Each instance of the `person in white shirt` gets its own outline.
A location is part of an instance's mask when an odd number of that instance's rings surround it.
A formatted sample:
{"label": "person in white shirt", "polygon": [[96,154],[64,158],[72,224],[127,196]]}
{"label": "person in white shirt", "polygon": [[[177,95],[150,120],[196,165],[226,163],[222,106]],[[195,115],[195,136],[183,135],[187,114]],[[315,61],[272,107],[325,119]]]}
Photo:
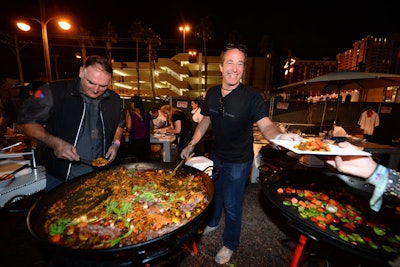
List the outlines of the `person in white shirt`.
{"label": "person in white shirt", "polygon": [[204,116],[201,114],[201,110],[200,103],[198,100],[192,100],[191,103],[192,111],[191,109],[192,118],[193,122],[197,124],[196,125],[202,120]]}
{"label": "person in white shirt", "polygon": [[160,113],[158,108],[156,107],[155,107],[150,110],[150,114],[152,118],[152,123],[153,129],[158,129],[163,128],[167,126],[167,119]]}
{"label": "person in white shirt", "polygon": [[373,136],[375,128],[375,127],[379,126],[380,123],[379,116],[375,111],[370,108],[369,109],[363,112],[360,116],[358,123],[360,126],[360,130],[361,128],[364,132],[364,138],[368,141],[373,141]]}

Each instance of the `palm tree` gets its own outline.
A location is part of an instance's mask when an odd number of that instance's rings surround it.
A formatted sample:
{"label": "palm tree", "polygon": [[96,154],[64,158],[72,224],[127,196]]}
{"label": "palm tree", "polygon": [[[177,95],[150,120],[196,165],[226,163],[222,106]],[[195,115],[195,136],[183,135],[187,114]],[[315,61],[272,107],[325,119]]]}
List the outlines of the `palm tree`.
{"label": "palm tree", "polygon": [[108,53],[108,58],[109,64],[112,64],[112,53],[111,55],[112,47],[112,43],[116,43],[118,38],[118,35],[114,27],[111,22],[107,22],[104,24],[103,31],[103,37],[106,41],[106,46]]}
{"label": "palm tree", "polygon": [[147,47],[148,53],[148,57],[150,69],[150,73],[151,85],[153,96],[154,99],[156,96],[154,85],[153,68],[154,70],[155,61],[157,57],[155,48],[161,45],[161,41],[159,36],[149,27],[149,28],[144,31],[142,36],[145,43]]}
{"label": "palm tree", "polygon": [[88,30],[82,27],[78,27],[76,32],[77,33],[73,35],[73,38],[77,40],[81,49],[82,62],[83,61],[84,62],[87,56],[87,53],[86,48],[89,47],[93,47],[95,43],[95,39]]}
{"label": "palm tree", "polygon": [[16,56],[18,66],[20,81],[20,85],[24,85],[24,79],[22,67],[20,51],[26,44],[25,42],[21,48],[20,46],[20,42],[18,39],[17,34],[12,34],[4,32],[0,32],[0,43],[6,44],[12,51]]}
{"label": "palm tree", "polygon": [[129,34],[130,33],[133,40],[135,40],[136,44],[136,60],[137,78],[137,87],[139,97],[140,95],[140,83],[139,64],[139,42],[145,30],[140,21],[137,21],[132,24],[129,30]]}
{"label": "palm tree", "polygon": [[203,40],[204,53],[205,79],[205,88],[203,89],[207,90],[207,86],[208,86],[207,82],[208,78],[207,63],[207,41],[211,40],[213,37],[213,25],[211,21],[208,16],[206,16],[201,19],[200,24],[196,27],[195,34],[195,35]]}

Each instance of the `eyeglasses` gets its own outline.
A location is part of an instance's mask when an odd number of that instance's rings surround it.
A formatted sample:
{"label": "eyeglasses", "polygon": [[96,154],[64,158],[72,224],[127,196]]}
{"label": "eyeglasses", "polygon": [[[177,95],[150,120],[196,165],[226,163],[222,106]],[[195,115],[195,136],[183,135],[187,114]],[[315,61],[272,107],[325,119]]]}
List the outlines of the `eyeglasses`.
{"label": "eyeglasses", "polygon": [[219,99],[219,106],[218,113],[219,111],[219,116],[224,116],[224,106],[223,99],[221,96]]}
{"label": "eyeglasses", "polygon": [[247,50],[247,49],[246,45],[240,44],[231,43],[227,43],[225,46],[225,51],[228,50],[237,49],[243,52],[246,52]]}

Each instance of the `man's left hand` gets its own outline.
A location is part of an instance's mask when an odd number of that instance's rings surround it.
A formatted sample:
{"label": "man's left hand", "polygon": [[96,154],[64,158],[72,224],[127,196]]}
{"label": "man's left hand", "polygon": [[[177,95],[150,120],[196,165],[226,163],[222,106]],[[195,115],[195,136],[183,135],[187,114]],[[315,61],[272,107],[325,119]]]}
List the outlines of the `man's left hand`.
{"label": "man's left hand", "polygon": [[118,147],[114,145],[111,145],[108,150],[105,156],[109,163],[110,163],[116,158],[118,151]]}
{"label": "man's left hand", "polygon": [[279,139],[281,140],[296,141],[301,141],[303,139],[300,135],[293,133],[285,133],[281,135]]}

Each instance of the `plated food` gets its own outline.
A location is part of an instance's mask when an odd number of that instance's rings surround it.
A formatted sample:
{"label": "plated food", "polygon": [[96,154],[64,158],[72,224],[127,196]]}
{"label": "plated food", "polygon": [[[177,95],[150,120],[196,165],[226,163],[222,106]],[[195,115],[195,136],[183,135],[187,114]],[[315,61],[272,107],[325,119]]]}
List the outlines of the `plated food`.
{"label": "plated food", "polygon": [[[328,143],[323,143],[323,147],[318,148],[318,144],[315,148],[315,150],[312,150],[313,146],[309,143],[304,143],[306,144],[303,148],[303,145],[300,146],[301,141],[276,140],[274,139],[269,141],[276,145],[277,145],[292,151],[297,154],[312,155],[330,155],[353,156],[370,156],[370,153],[362,150],[356,149],[345,148],[341,148],[336,145]],[[308,140],[307,138],[302,140]],[[315,139],[314,142],[315,144]]]}
{"label": "plated food", "polygon": [[310,151],[327,152],[331,151],[329,144],[325,143],[319,138],[308,138],[301,140],[299,144],[294,145],[294,148],[304,151]]}
{"label": "plated food", "polygon": [[46,220],[43,226],[50,242],[71,248],[84,249],[101,249],[126,246],[143,242],[159,237],[184,225],[203,212],[209,204],[207,189],[200,174],[189,174],[183,175],[177,174],[172,178],[169,170],[145,170],[127,169],[122,167],[118,169],[100,172],[74,187],[67,196],[54,202],[47,211]]}

